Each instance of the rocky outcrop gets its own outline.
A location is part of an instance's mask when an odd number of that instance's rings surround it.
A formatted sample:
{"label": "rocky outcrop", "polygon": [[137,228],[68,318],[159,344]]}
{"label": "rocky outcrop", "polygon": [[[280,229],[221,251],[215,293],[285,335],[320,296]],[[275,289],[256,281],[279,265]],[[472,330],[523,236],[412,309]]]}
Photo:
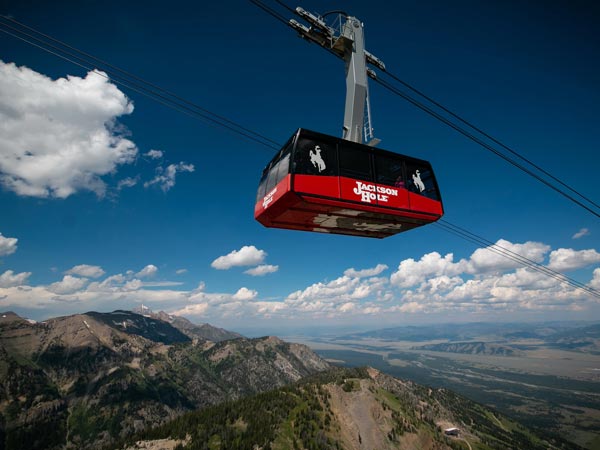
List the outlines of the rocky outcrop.
{"label": "rocky outcrop", "polygon": [[159,439],[189,439],[190,448],[255,448],[343,450],[430,450],[515,448],[532,450],[569,449],[537,435],[523,426],[484,407],[443,389],[433,389],[393,378],[371,368],[347,369],[338,368],[305,379],[295,384],[187,415],[150,432],[153,441],[138,441],[138,445],[145,442],[149,444]]}

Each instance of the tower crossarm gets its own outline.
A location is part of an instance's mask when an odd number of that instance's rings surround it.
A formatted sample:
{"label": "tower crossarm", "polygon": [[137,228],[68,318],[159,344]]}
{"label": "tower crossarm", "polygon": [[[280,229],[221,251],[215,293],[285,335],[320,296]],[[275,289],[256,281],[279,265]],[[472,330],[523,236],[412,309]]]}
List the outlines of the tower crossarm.
{"label": "tower crossarm", "polygon": [[327,24],[322,16],[314,14],[298,6],[294,12],[309,25],[303,24],[294,19],[290,19],[288,24],[299,33],[300,37],[324,47],[332,53],[344,60],[346,71],[346,97],[343,130],[343,138],[355,142],[361,143],[365,142],[370,145],[375,145],[380,141],[374,137],[372,125],[368,92],[368,77],[376,79],[376,74],[374,70],[366,66],[368,64],[385,71],[385,65],[382,60],[366,50],[364,44],[364,24],[356,18],[345,14],[340,16],[340,25],[339,30]]}

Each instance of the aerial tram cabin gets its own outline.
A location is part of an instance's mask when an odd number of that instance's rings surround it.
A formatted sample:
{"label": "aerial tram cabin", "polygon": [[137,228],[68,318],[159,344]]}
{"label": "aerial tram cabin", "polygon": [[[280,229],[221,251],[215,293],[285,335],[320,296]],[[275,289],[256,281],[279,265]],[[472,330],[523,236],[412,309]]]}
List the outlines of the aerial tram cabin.
{"label": "aerial tram cabin", "polygon": [[258,188],[254,213],[257,220],[267,227],[381,238],[387,237],[438,220],[444,213],[440,194],[431,165],[426,161],[402,155],[300,128],[264,169]]}
{"label": "aerial tram cabin", "polygon": [[340,15],[340,29],[336,30],[326,24],[322,16],[316,16],[299,7],[294,12],[309,24],[308,27],[292,19],[288,22],[302,37],[325,48],[345,61],[346,71],[346,97],[343,138],[338,138],[300,128],[288,141],[264,169],[258,188],[254,213],[255,219],[267,227],[380,238],[386,237],[437,221],[444,213],[439,189],[431,166],[427,161],[375,148],[380,141],[373,136],[368,95],[368,77],[376,78],[375,73],[367,64],[386,70],[384,63],[364,48],[363,23],[357,19],[346,14]]}

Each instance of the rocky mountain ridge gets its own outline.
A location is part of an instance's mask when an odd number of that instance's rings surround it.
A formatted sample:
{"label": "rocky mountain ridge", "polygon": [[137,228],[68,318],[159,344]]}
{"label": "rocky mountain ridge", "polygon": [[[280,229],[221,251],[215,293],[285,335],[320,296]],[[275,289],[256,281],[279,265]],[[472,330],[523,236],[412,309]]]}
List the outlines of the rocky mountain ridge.
{"label": "rocky mountain ridge", "polygon": [[244,337],[242,335],[222,328],[215,327],[207,323],[195,324],[183,317],[169,314],[163,311],[155,312],[144,306],[132,310],[132,312],[168,323],[192,339],[196,338],[218,342],[225,340],[235,339]]}
{"label": "rocky mountain ridge", "polygon": [[578,448],[569,443],[539,435],[500,414],[444,389],[433,389],[391,377],[371,368],[347,369],[336,368],[279,389],[185,415],[157,428],[140,433],[127,446],[128,450],[151,448],[158,442],[163,449],[179,447],[187,450],[244,448],[253,449],[354,450],[411,450],[476,449],[480,450],[507,449],[548,450]]}
{"label": "rocky mountain ridge", "polygon": [[38,323],[21,318],[13,313],[0,313],[0,441],[6,449],[89,449],[100,448],[131,433],[176,417],[184,412],[278,387],[328,368],[328,364],[303,345],[286,343],[274,337],[247,339],[223,329],[219,336],[232,335],[235,339],[216,342],[201,337],[201,328],[168,316],[141,314],[125,311],[115,311],[111,313],[92,312],[57,318]]}

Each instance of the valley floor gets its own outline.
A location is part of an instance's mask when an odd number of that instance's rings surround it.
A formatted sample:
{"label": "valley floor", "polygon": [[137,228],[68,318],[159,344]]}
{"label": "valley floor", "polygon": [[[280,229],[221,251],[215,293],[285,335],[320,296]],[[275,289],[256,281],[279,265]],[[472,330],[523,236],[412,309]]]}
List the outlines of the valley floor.
{"label": "valley floor", "polygon": [[324,337],[310,339],[299,336],[286,336],[286,340],[304,343],[332,363],[351,367],[369,365],[395,376],[432,386],[451,389],[476,401],[492,407],[531,426],[563,437],[585,448],[592,449],[600,448],[600,354],[587,353],[547,347],[542,340],[525,340],[511,341],[511,347],[519,349],[518,356],[509,356],[435,351],[422,348],[437,348],[447,340],[418,341],[395,341],[370,338],[348,338]]}

